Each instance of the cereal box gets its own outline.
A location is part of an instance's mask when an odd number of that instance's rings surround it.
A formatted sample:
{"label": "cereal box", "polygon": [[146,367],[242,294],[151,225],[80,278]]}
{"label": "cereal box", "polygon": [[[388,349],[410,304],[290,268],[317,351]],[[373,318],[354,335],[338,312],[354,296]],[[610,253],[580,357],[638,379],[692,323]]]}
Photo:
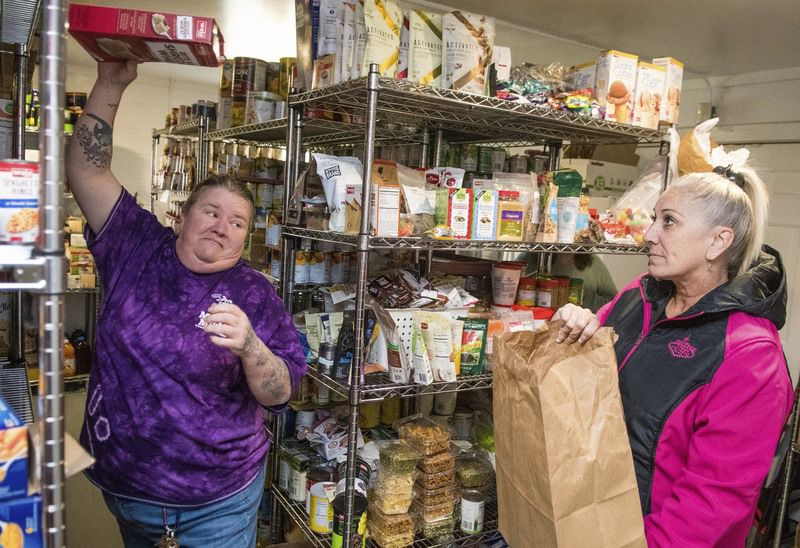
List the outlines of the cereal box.
{"label": "cereal box", "polygon": [[76,4],[70,4],[68,17],[70,33],[96,61],[120,61],[129,59],[215,67],[224,59],[222,35],[214,19],[205,17]]}
{"label": "cereal box", "polygon": [[571,90],[592,89],[592,91],[595,87],[597,71],[597,62],[594,61],[571,67],[569,76],[568,77],[568,85]]}
{"label": "cereal box", "polygon": [[[0,500],[24,497],[28,495],[28,440],[27,429],[23,422],[18,418],[4,400],[0,397]],[[0,542],[0,546],[8,546],[7,544]]]}
{"label": "cereal box", "polygon": [[39,233],[38,211],[39,201],[39,163],[10,160],[1,160],[0,165],[0,242],[7,243],[33,243],[37,240]]}
{"label": "cereal box", "polygon": [[664,90],[662,94],[662,107],[660,113],[660,119],[671,124],[677,124],[678,122],[684,68],[682,63],[670,57],[653,58],[653,64],[665,67],[665,79]]}
{"label": "cereal box", "polygon": [[441,87],[442,79],[442,15],[420,10],[411,10],[409,14],[409,79],[420,84]]}
{"label": "cereal box", "polygon": [[636,80],[638,56],[613,50],[602,51],[598,60],[595,93],[599,104],[605,107],[605,120],[615,121],[621,123],[630,123],[632,118],[633,96]]}
{"label": "cereal box", "polygon": [[0,546],[10,548],[40,548],[44,546],[41,524],[42,499],[39,495],[15,500],[0,502]]}
{"label": "cereal box", "polygon": [[634,104],[633,124],[640,127],[654,129],[658,127],[663,100],[662,94],[664,89],[666,72],[664,67],[639,61],[637,71],[637,79]]}
{"label": "cereal box", "polygon": [[485,94],[485,71],[491,60],[495,37],[495,18],[459,11],[454,11],[443,15],[443,53],[444,75],[443,87],[481,95]]}

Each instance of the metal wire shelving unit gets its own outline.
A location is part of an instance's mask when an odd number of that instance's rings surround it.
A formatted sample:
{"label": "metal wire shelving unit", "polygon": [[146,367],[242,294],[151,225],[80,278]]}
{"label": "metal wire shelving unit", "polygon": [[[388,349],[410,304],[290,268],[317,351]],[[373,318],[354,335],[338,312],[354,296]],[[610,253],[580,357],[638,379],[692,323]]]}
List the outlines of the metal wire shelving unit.
{"label": "metal wire shelving unit", "polygon": [[[484,532],[472,535],[467,535],[455,529],[451,540],[439,541],[418,537],[413,544],[413,548],[447,548],[473,546],[496,539],[498,535],[497,530],[498,513],[496,501],[486,505],[484,521]],[[270,492],[278,507],[285,511],[304,533],[307,541],[317,548],[331,548],[331,535],[318,534],[311,530],[309,524],[309,517],[303,504],[291,500],[274,484]],[[381,548],[374,540],[368,538],[367,543],[368,548]]]}
{"label": "metal wire shelving unit", "polygon": [[[349,235],[292,226],[283,226],[283,254],[282,289],[285,302],[289,302],[293,288],[291,263],[288,259],[301,239],[333,243],[354,247],[358,258],[355,311],[355,352],[348,382],[322,374],[313,365],[309,369],[310,378],[347,400],[350,409],[348,429],[348,454],[346,474],[346,513],[344,539],[350,538],[353,508],[359,405],[391,397],[413,398],[420,395],[492,388],[492,374],[462,377],[454,383],[434,383],[428,386],[412,384],[392,384],[385,375],[363,375],[363,360],[366,292],[369,252],[376,249],[437,251],[444,250],[505,252],[643,254],[647,249],[638,246],[457,240],[439,240],[428,238],[386,238],[370,236],[369,224],[370,167],[380,144],[381,132],[389,128],[423,144],[423,163],[432,151],[432,165],[440,165],[442,143],[490,143],[494,146],[547,145],[550,159],[549,168],[557,168],[561,142],[597,144],[647,143],[662,141],[663,134],[658,131],[587,118],[538,106],[429,87],[379,76],[377,66],[373,64],[368,77],[334,86],[289,96],[286,181],[296,181],[307,130],[315,121],[306,116],[321,109],[350,117],[363,149],[362,215],[359,234]],[[301,527],[315,546],[329,546],[329,540],[310,531],[304,509],[288,500],[274,488],[273,512],[282,507]],[[477,544],[489,538],[497,513],[495,505],[493,517],[487,516],[486,533],[471,537],[461,537],[452,545],[465,546]],[[284,200],[284,218],[288,218],[288,205],[292,189],[286,184]],[[418,542],[414,546],[435,546]],[[322,145],[324,137],[315,142]]]}

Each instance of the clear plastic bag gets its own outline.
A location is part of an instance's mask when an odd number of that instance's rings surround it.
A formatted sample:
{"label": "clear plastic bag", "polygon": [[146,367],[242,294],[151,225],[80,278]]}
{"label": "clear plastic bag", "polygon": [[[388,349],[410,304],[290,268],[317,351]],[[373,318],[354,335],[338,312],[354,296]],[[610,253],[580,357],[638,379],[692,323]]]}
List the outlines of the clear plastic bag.
{"label": "clear plastic bag", "polygon": [[652,213],[656,203],[664,187],[664,180],[667,164],[667,158],[660,157],[651,164],[640,176],[630,189],[629,189],[618,199],[613,208],[614,217],[617,223],[624,228],[624,234],[620,233],[612,235],[607,231],[605,240],[611,243],[623,243],[643,245],[645,233],[652,223]]}

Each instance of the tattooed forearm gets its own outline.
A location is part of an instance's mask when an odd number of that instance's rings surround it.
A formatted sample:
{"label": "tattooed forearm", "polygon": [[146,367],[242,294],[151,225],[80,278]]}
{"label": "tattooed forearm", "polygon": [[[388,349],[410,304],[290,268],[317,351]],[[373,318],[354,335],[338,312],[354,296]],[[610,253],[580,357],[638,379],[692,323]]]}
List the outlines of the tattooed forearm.
{"label": "tattooed forearm", "polygon": [[250,390],[258,401],[265,406],[281,404],[287,401],[291,395],[291,379],[288,368],[284,361],[278,357],[250,330],[245,340],[242,358],[242,362]]}
{"label": "tattooed forearm", "polygon": [[[111,126],[103,119],[91,113],[85,113],[86,119],[76,128],[76,135],[77,141],[84,153],[88,162],[98,168],[104,169],[110,166],[112,154],[112,139],[113,131]],[[93,128],[89,129],[88,118],[95,119],[96,123]]]}

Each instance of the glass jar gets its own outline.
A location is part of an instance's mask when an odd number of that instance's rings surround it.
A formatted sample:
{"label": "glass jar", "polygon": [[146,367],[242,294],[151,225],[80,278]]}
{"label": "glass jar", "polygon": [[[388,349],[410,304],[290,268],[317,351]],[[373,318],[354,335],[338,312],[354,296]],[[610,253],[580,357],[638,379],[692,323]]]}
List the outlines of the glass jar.
{"label": "glass jar", "polygon": [[583,280],[578,278],[570,278],[569,293],[569,302],[578,306],[583,306]]}

